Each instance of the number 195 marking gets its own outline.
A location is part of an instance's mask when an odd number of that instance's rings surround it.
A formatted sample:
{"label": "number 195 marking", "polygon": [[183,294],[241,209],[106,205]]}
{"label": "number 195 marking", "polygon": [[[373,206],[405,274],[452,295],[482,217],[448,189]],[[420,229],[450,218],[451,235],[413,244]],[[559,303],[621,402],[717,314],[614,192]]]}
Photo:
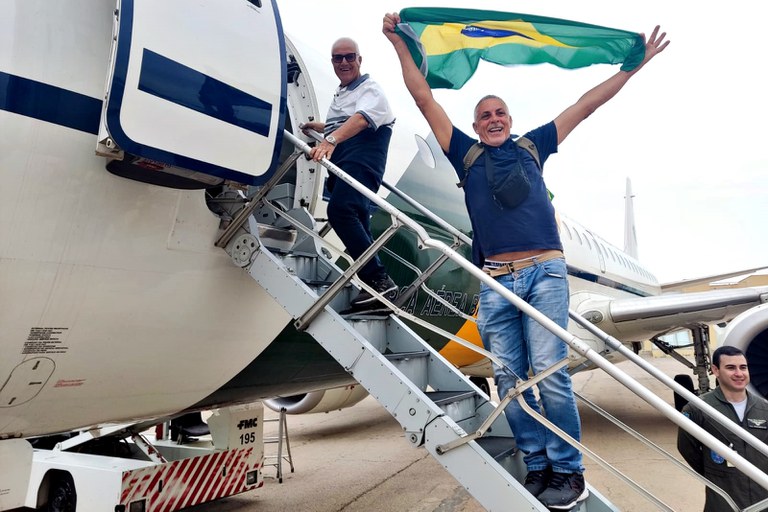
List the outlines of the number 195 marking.
{"label": "number 195 marking", "polygon": [[241,434],[240,437],[240,441],[241,445],[251,444],[256,442],[256,436],[254,432],[250,432],[250,433]]}

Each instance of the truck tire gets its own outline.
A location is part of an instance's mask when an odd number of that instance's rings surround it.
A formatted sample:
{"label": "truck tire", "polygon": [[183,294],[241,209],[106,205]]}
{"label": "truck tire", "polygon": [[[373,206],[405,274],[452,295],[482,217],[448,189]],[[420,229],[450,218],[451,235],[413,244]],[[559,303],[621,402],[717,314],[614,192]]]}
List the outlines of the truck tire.
{"label": "truck tire", "polygon": [[73,478],[69,473],[61,472],[57,472],[52,476],[51,481],[46,508],[44,510],[47,512],[75,512],[77,499],[76,491]]}

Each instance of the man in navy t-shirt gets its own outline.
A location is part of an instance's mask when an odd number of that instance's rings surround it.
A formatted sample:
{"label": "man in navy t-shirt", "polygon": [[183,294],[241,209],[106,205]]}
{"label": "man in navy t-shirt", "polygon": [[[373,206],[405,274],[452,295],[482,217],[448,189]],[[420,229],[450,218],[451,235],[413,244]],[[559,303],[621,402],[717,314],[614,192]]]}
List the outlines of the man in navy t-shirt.
{"label": "man in navy t-shirt", "polygon": [[[383,32],[393,45],[400,61],[405,84],[462,181],[473,231],[473,261],[499,283],[565,329],[568,321],[569,297],[566,268],[555,215],[542,176],[542,170],[528,151],[520,147],[510,136],[512,120],[505,102],[499,97],[490,95],[482,98],[475,108],[473,128],[484,151],[465,172],[464,161],[468,151],[477,141],[454,127],[446,112],[435,100],[425,79],[415,64],[406,44],[395,31],[400,15],[393,13],[384,16]],[[493,364],[499,397],[505,397],[518,380],[526,380],[530,370],[536,375],[567,357],[567,345],[484,283],[481,287],[477,323],[483,342],[502,364]],[[569,510],[589,495],[584,479],[581,453],[527,414],[515,400],[504,411],[528,469],[524,487],[549,509]],[[630,72],[620,71],[585,94],[552,121],[527,133],[525,137],[535,143],[542,165],[577,125],[616,94],[638,70],[669,45],[656,26],[645,46],[645,57],[640,65]],[[567,368],[563,367],[538,384],[540,398],[547,418],[572,438],[580,440],[580,420]],[[497,173],[525,172],[531,190],[520,202],[500,204],[490,185],[487,170]],[[534,411],[541,412],[531,388],[522,393],[527,403]]]}

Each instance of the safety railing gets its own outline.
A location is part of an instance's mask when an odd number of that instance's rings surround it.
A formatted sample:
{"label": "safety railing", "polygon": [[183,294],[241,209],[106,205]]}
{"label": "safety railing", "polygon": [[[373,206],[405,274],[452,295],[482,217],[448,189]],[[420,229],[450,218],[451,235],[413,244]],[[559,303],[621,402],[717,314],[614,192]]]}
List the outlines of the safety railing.
{"label": "safety railing", "polygon": [[[385,187],[455,238],[453,247],[431,237],[422,226],[324,158],[319,162],[330,172],[362,194],[392,218],[392,224],[374,242],[372,246],[343,273],[305,314],[294,322],[298,329],[305,328],[355,276],[356,272],[372,258],[399,229],[406,228],[417,236],[417,248],[436,250],[441,254],[432,265],[418,276],[419,286],[423,286],[431,274],[445,261],[452,261],[473,277],[493,290],[559,338],[573,350],[609,375],[660,412],[675,424],[721,455],[730,463],[762,487],[768,490],[768,476],[740,455],[686,417],[594,350],[585,342],[558,325],[487,275],[457,252],[458,243],[471,244],[471,239],[395,187],[384,182]],[[648,363],[617,340],[605,333],[573,310],[569,310],[569,317],[603,341],[608,346],[638,366],[764,455],[768,456],[768,446],[707,404],[695,395]],[[501,414],[510,400],[516,400],[538,421],[627,483],[660,508],[672,510],[629,478],[621,474],[592,451],[557,428],[546,419],[528,407],[522,396],[523,391],[531,387],[551,373],[568,364],[568,360],[562,360],[546,371],[525,381],[519,379],[518,384],[501,402],[490,418],[477,431],[468,435],[465,440],[440,447],[443,452],[482,436],[493,418]],[[224,248],[272,187],[279,183],[299,154],[309,154],[310,148],[305,142],[286,130],[284,137],[301,151],[292,155],[234,220],[215,244]],[[487,350],[444,330],[400,309],[403,301],[391,302],[378,294],[368,285],[356,278],[355,282],[374,295],[395,314],[460,344],[504,368],[500,360]],[[672,455],[663,453],[719,493],[735,508],[733,501],[719,488],[677,461]],[[590,408],[594,405],[579,397]],[[304,227],[306,233],[319,238]],[[636,433],[635,438],[643,438]]]}

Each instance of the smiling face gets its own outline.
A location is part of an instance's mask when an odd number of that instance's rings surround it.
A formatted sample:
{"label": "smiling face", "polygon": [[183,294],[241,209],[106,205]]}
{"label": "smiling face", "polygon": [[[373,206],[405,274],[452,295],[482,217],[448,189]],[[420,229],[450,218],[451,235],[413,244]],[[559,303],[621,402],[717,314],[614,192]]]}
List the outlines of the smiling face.
{"label": "smiling face", "polygon": [[473,124],[473,129],[483,143],[489,146],[497,147],[501,145],[509,138],[512,122],[512,120],[505,102],[499,98],[494,96],[487,96],[478,103],[475,109],[475,120]]}
{"label": "smiling face", "polygon": [[712,371],[727,398],[738,395],[743,395],[750,381],[750,377],[747,362],[745,356],[741,355],[724,355],[720,355],[719,366],[712,366]]}
{"label": "smiling face", "polygon": [[[354,40],[347,38],[341,38],[334,43],[331,53],[332,57],[331,59],[335,73],[339,79],[341,86],[345,86],[352,82],[361,76],[360,67],[362,61],[357,44]],[[351,62],[344,57],[352,58]],[[340,59],[340,63],[335,61]]]}

